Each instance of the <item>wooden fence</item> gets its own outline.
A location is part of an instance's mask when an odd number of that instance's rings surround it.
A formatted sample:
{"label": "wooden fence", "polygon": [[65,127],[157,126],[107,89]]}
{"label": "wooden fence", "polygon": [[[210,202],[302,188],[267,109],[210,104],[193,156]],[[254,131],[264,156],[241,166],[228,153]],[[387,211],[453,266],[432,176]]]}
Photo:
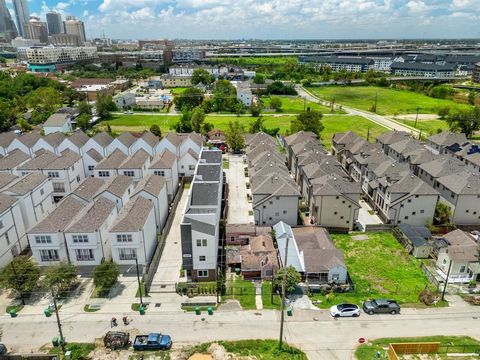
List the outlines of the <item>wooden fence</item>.
{"label": "wooden fence", "polygon": [[399,360],[398,354],[427,354],[438,353],[440,349],[440,342],[430,342],[428,343],[394,343],[390,344],[387,352],[389,360]]}

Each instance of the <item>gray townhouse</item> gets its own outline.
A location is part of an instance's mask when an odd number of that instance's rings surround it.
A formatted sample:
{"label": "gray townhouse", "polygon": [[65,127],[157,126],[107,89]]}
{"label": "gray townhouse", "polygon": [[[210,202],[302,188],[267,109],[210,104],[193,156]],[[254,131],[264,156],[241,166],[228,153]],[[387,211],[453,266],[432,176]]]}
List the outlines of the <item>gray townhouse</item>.
{"label": "gray townhouse", "polygon": [[25,153],[19,149],[14,149],[8,153],[5,157],[0,158],[0,172],[7,172],[13,174],[20,174],[20,172],[16,169],[31,159],[30,156]]}
{"label": "gray townhouse", "polygon": [[392,131],[385,132],[376,137],[376,143],[380,145],[383,151],[388,155],[388,146],[399,141],[411,138],[411,134],[407,132],[399,131],[392,130]]}
{"label": "gray townhouse", "polygon": [[295,145],[303,143],[304,144],[313,141],[319,142],[317,135],[312,132],[301,131],[284,138],[285,146],[287,153],[287,166],[289,170],[292,170],[292,164],[294,160],[294,155],[292,147]]}
{"label": "gray townhouse", "polygon": [[97,166],[93,169],[93,176],[101,178],[112,178],[120,174],[119,170],[123,163],[127,160],[128,156],[124,152],[119,149],[115,149],[112,153],[99,162]]}
{"label": "gray townhouse", "polygon": [[446,148],[455,145],[462,145],[467,143],[468,141],[464,133],[446,132],[441,132],[441,133],[433,135],[427,138],[426,143],[426,147],[431,151],[436,154],[442,154],[446,153]]}

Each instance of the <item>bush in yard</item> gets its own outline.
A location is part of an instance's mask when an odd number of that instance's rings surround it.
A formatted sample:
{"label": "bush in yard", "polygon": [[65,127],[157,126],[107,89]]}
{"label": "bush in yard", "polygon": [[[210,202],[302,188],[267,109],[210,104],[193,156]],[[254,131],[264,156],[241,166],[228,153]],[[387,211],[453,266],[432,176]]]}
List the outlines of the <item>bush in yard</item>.
{"label": "bush in yard", "polygon": [[283,279],[283,275],[286,271],[286,279],[285,288],[287,293],[291,293],[295,290],[298,283],[300,283],[301,279],[300,273],[292,266],[288,266],[287,268],[282,268],[277,271],[275,275],[274,284],[277,288],[282,288]]}
{"label": "bush in yard", "polygon": [[103,290],[109,290],[114,286],[117,281],[119,274],[119,269],[117,263],[111,262],[105,262],[95,267],[93,274],[94,285],[99,288]]}

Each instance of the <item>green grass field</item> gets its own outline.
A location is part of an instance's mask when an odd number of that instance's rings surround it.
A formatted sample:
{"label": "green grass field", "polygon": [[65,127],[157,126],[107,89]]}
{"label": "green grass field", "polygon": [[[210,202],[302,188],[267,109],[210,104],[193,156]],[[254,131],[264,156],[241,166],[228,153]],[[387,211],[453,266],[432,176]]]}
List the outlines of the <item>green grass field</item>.
{"label": "green grass field", "polygon": [[263,306],[264,309],[272,309],[277,310],[281,309],[281,297],[277,294],[274,293],[273,298],[273,302],[272,299],[272,295],[271,297],[272,291],[271,281],[266,281],[262,283],[261,293]]}
{"label": "green grass field", "polygon": [[286,64],[290,62],[297,62],[299,58],[292,56],[285,56],[255,57],[221,57],[208,59],[213,62],[232,64],[251,65],[279,65]]}
{"label": "green grass field", "polygon": [[179,87],[175,88],[171,88],[170,90],[173,95],[178,95],[184,92],[187,88],[185,87]]}
{"label": "green grass field", "polygon": [[451,100],[435,99],[422,94],[408,91],[390,89],[386,88],[371,86],[343,87],[345,86],[326,86],[324,87],[311,87],[307,89],[324,100],[330,101],[334,98],[336,103],[342,104],[363,110],[369,111],[372,106],[375,102],[375,97],[377,94],[377,113],[383,115],[406,114],[411,114],[416,113],[416,108],[420,106],[419,113],[437,113],[439,108],[443,106],[450,106],[450,108],[469,108],[469,105],[459,104]]}
{"label": "green grass field", "polygon": [[230,280],[226,282],[226,290],[225,295],[222,296],[222,301],[233,299],[238,300],[243,309],[247,310],[256,309],[255,294],[255,289],[254,285],[252,281],[244,280],[239,277],[234,280]]}
{"label": "green grass field", "polygon": [[[331,109],[327,107],[313,102],[307,101],[305,102],[303,98],[296,96],[273,96],[280,98],[282,102],[282,107],[280,113],[291,114],[298,114],[304,111],[304,109],[308,108],[319,111],[323,113],[331,113]],[[268,113],[275,113],[275,110],[269,108],[270,104],[271,96],[262,96],[261,99],[264,108],[263,112]],[[335,111],[335,113],[343,113],[345,112]]]}
{"label": "green grass field", "polygon": [[329,307],[334,304],[345,302],[351,302],[359,305],[367,299],[378,297],[395,299],[401,303],[414,305],[419,303],[418,294],[430,284],[420,267],[421,261],[408,254],[391,233],[383,232],[381,233],[368,233],[369,240],[354,241],[350,235],[340,234],[332,234],[332,238],[338,248],[343,251],[348,271],[356,287],[355,292],[343,293],[336,293],[329,303],[323,295],[315,294],[312,298],[322,300],[321,307]]}
{"label": "green grass field", "polygon": [[[420,359],[467,359],[464,357],[449,357],[445,354],[448,353],[464,354],[477,352],[480,348],[480,342],[470,337],[462,336],[431,336],[427,337],[403,338],[387,338],[377,339],[365,344],[359,346],[355,353],[355,357],[359,360],[368,360],[375,359],[378,351],[382,356],[384,355],[389,344],[394,343],[430,342],[440,342],[440,353],[435,355],[436,357],[417,357]],[[387,357],[382,357],[382,359],[386,359]]]}
{"label": "green grass field", "polygon": [[417,123],[416,127],[415,126],[415,121],[413,120],[402,120],[398,119],[396,120],[407,125],[418,129],[422,131],[422,133],[431,135],[437,133],[439,129],[443,131],[448,131],[449,129],[448,124],[443,120],[431,120],[417,121]]}

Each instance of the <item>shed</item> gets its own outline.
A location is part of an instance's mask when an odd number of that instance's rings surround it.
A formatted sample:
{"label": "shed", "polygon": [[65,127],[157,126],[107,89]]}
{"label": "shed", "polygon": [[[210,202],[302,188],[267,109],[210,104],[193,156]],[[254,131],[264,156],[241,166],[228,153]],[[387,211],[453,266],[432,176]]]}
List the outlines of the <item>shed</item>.
{"label": "shed", "polygon": [[396,237],[399,241],[406,249],[410,253],[417,258],[428,258],[432,250],[432,242],[430,241],[432,237],[431,233],[427,227],[421,226],[412,226],[404,223],[400,223],[394,233]]}

